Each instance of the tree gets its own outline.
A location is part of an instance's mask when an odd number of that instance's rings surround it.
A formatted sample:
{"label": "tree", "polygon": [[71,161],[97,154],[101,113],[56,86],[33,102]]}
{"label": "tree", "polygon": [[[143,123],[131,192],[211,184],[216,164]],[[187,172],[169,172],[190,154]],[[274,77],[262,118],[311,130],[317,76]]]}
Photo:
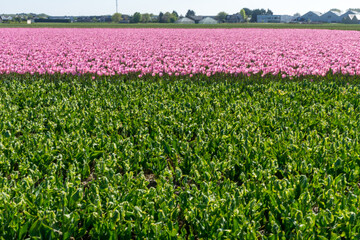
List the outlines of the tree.
{"label": "tree", "polygon": [[341,10],[336,8],[333,8],[329,10],[332,11],[336,12],[341,13]]}
{"label": "tree", "polygon": [[171,12],[170,18],[170,22],[173,23],[177,21],[178,19],[178,13],[177,15],[176,11],[174,15],[174,10],[172,14]]}
{"label": "tree", "polygon": [[48,17],[49,16],[43,13],[39,14],[37,17],[40,19],[47,19]]}
{"label": "tree", "polygon": [[227,13],[222,11],[223,12],[219,12],[217,15],[217,18],[219,22],[224,22],[226,18],[226,17],[228,14]]}
{"label": "tree", "polygon": [[139,23],[141,20],[142,15],[138,12],[134,13],[132,20],[133,23]]}
{"label": "tree", "polygon": [[150,13],[149,16],[150,14],[150,22],[158,22],[158,18],[154,17],[154,14]]}
{"label": "tree", "polygon": [[162,18],[160,19],[160,23],[169,23],[170,21],[171,14],[169,12],[165,12],[167,13],[163,14]]}
{"label": "tree", "polygon": [[251,17],[252,13],[252,12],[253,11],[248,8],[243,8],[245,12],[248,17]]}
{"label": "tree", "polygon": [[141,22],[146,23],[150,22],[150,20],[151,18],[149,13],[144,13],[143,15],[142,13]]}
{"label": "tree", "polygon": [[359,12],[360,14],[360,8],[349,8],[348,11],[352,11]]}
{"label": "tree", "polygon": [[266,15],[273,15],[273,12],[269,9],[267,9]]}
{"label": "tree", "polygon": [[174,10],[172,13],[172,15],[174,15],[177,19],[179,17],[178,13]]}
{"label": "tree", "polygon": [[266,15],[267,11],[266,13],[266,10],[262,9],[256,9],[252,11],[252,14],[250,22],[257,22],[257,16],[260,15]]}
{"label": "tree", "polygon": [[241,9],[240,14],[242,17],[244,22],[247,22],[247,18],[246,11],[243,9]]}
{"label": "tree", "polygon": [[113,22],[118,23],[122,20],[122,17],[120,13],[114,13],[111,18]]}
{"label": "tree", "polygon": [[187,17],[195,16],[196,15],[194,11],[192,10],[188,10],[186,14],[186,18]]}
{"label": "tree", "polygon": [[21,17],[19,16],[15,16],[14,19],[15,22],[19,22],[20,24],[21,20]]}
{"label": "tree", "polygon": [[161,16],[161,19],[159,14],[160,22],[163,23],[173,23],[179,18],[173,13],[167,12]]}
{"label": "tree", "polygon": [[164,14],[161,12],[160,11],[158,18],[158,22],[160,22],[161,24],[162,20]]}

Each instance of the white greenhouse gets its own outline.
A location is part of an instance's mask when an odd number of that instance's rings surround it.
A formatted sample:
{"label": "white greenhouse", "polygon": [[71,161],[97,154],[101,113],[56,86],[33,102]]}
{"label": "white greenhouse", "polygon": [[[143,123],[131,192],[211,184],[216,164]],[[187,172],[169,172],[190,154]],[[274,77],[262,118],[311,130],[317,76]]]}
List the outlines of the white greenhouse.
{"label": "white greenhouse", "polygon": [[340,23],[342,20],[341,16],[339,15],[342,15],[338,12],[333,11],[329,11],[324,14],[320,16],[320,22],[335,23]]}
{"label": "white greenhouse", "polygon": [[218,24],[218,21],[210,17],[207,17],[203,19],[198,23],[201,24]]}
{"label": "white greenhouse", "polygon": [[174,23],[181,24],[195,24],[195,21],[185,17],[179,19]]}
{"label": "white greenhouse", "polygon": [[343,17],[342,22],[342,23],[349,24],[360,24],[360,14],[348,14],[348,15]]}
{"label": "white greenhouse", "polygon": [[310,22],[320,22],[320,18],[321,14],[320,12],[312,11],[309,12],[301,16],[305,21]]}

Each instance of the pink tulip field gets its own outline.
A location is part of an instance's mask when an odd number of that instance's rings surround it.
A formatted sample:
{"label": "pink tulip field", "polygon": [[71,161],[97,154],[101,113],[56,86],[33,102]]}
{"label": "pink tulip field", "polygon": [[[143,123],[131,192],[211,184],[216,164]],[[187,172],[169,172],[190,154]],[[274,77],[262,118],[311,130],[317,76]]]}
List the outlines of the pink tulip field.
{"label": "pink tulip field", "polygon": [[356,75],[360,75],[360,32],[354,31],[295,29],[28,29],[0,29],[0,74],[18,73],[45,74],[64,73],[68,74],[119,75],[134,73],[141,75],[187,75],[200,74],[213,75],[217,73],[235,74],[267,74],[287,76],[325,75],[329,72]]}

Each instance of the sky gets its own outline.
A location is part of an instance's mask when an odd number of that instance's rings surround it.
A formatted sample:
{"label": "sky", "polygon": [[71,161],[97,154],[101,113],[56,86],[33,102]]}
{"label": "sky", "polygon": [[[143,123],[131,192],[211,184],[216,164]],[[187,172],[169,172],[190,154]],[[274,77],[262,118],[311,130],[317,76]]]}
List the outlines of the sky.
{"label": "sky", "polygon": [[[296,13],[304,14],[310,10],[324,13],[332,8],[337,8],[344,11],[350,8],[360,8],[360,0],[292,0],[213,0],[118,0],[118,8],[120,13],[131,15],[136,12],[145,13],[152,13],[156,15],[161,11],[164,12],[176,10],[181,15],[185,15],[188,9],[194,10],[197,15],[215,15],[222,11],[231,14],[239,12],[244,7],[252,9],[261,8],[273,10],[274,14],[287,14],[292,15]],[[116,0],[0,0],[0,14],[31,13],[44,13],[53,16],[59,16],[70,15],[74,16],[95,15],[111,15],[116,12]]]}

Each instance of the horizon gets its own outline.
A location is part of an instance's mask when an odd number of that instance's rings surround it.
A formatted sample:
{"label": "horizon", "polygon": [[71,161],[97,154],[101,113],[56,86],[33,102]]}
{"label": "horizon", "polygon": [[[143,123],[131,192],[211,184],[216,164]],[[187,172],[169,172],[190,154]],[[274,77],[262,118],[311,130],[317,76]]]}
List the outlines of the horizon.
{"label": "horizon", "polygon": [[[144,2],[143,0],[135,0],[128,2],[118,0],[118,12],[122,14],[132,15],[136,12],[145,13],[151,13],[157,16],[161,11],[162,13],[175,11],[180,15],[184,16],[189,9],[195,11],[196,15],[216,15],[220,12],[224,11],[228,14],[233,14],[239,12],[242,8],[257,9],[269,9],[276,15],[293,15],[297,13],[302,15],[310,11],[316,11],[324,13],[334,8],[344,11],[350,8],[360,8],[358,1],[352,0],[345,0],[340,3],[335,0],[331,0],[327,1],[323,0],[315,2],[308,0],[303,0],[301,4],[292,4],[284,0],[274,0],[270,2],[264,0],[260,0],[249,2],[241,0],[240,1],[232,0],[224,0],[220,3],[214,0],[199,0],[195,2],[188,0],[183,0],[182,3],[173,3],[169,1],[161,0],[156,0]],[[77,0],[75,3],[68,0],[61,1],[57,0],[50,1],[40,0],[27,1],[23,0],[14,0],[2,5],[2,14],[20,14],[24,13],[45,14],[51,16],[81,16],[104,15],[113,15],[116,11],[116,0],[105,0],[101,1],[97,0]]]}

